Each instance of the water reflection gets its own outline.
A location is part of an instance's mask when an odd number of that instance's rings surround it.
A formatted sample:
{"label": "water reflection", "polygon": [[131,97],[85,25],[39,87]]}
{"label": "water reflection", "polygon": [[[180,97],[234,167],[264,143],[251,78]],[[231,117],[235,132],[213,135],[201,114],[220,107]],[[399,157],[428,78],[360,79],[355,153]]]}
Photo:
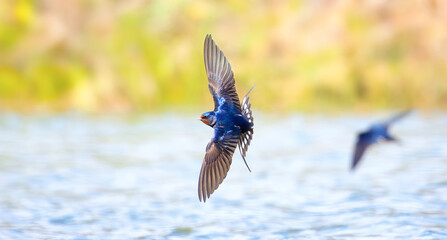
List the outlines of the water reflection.
{"label": "water reflection", "polygon": [[54,116],[25,116],[4,114],[0,116],[0,186],[3,192],[0,196],[0,239],[184,239],[259,239],[311,238],[322,239],[377,238],[388,239],[434,239],[447,238],[447,147],[447,118],[443,115],[422,116],[416,113],[391,130],[406,140],[402,145],[382,145],[369,151],[355,175],[348,171],[355,133],[381,117],[363,116],[274,116],[257,113],[254,138],[247,159],[253,172],[249,173],[239,155],[235,154],[232,166],[227,178],[206,204],[199,203],[197,193],[197,180],[206,145],[212,135],[212,129],[203,126],[194,116],[161,115],[132,118],[111,116],[89,117],[69,114]]}

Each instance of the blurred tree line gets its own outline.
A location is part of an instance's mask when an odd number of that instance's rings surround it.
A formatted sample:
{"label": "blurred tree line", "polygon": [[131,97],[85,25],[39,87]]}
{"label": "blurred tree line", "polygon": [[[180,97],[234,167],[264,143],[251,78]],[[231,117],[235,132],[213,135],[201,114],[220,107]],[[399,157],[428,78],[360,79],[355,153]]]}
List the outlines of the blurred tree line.
{"label": "blurred tree line", "polygon": [[425,108],[447,108],[447,2],[440,0],[375,0],[259,1],[151,0],[63,0],[4,0],[0,7],[0,109],[23,111],[52,111],[69,110],[92,111],[155,111],[177,108],[212,107],[212,99],[209,94],[203,61],[203,42],[206,34],[210,33],[228,58],[233,68],[240,97],[256,82],[256,87],[253,92],[252,103],[255,108],[270,111],[308,110],[315,111],[338,110],[359,110],[375,108],[403,108],[411,106]]}

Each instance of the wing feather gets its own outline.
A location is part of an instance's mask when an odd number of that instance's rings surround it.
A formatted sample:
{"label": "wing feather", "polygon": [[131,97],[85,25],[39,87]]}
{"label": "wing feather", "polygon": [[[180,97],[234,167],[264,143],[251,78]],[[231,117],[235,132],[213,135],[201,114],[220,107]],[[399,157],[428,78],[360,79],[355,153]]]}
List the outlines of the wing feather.
{"label": "wing feather", "polygon": [[219,105],[219,98],[223,97],[225,100],[225,104],[234,106],[236,110],[241,111],[239,99],[235,87],[235,81],[231,66],[227,59],[223,53],[218,47],[212,39],[211,35],[207,35],[205,39],[204,46],[204,59],[205,67],[209,84],[209,89],[211,94],[212,94],[215,105],[215,112]]}
{"label": "wing feather", "polygon": [[353,157],[351,166],[351,170],[354,170],[357,165],[360,161],[366,150],[369,146],[373,144],[373,142],[372,137],[370,132],[365,132],[360,134],[359,134],[355,147]]}
{"label": "wing feather", "polygon": [[382,125],[386,128],[387,128],[392,124],[408,115],[408,114],[412,112],[412,109],[408,109],[395,115],[389,119],[383,122]]}
{"label": "wing feather", "polygon": [[222,140],[218,141],[213,139],[208,143],[206,152],[200,173],[199,180],[198,188],[198,192],[199,200],[206,202],[206,200],[219,186],[225,178],[229,170],[232,161],[232,157],[239,139],[239,135],[226,134]]}

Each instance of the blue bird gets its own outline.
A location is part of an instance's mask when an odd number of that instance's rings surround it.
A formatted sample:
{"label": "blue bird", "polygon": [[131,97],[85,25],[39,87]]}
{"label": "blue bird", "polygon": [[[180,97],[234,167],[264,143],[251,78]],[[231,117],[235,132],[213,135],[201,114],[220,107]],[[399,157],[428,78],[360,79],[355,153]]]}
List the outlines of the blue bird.
{"label": "blue bird", "polygon": [[389,134],[388,130],[391,124],[393,124],[411,112],[411,110],[407,110],[381,123],[374,124],[367,130],[358,134],[357,141],[355,145],[353,157],[351,167],[351,171],[353,171],[361,159],[365,152],[367,148],[374,144],[381,142],[398,142],[399,140],[393,136]]}
{"label": "blue bird", "polygon": [[201,121],[214,129],[214,136],[206,147],[206,152],[200,173],[198,185],[198,192],[199,200],[206,202],[206,199],[215,191],[225,178],[232,162],[232,157],[237,146],[248,169],[251,173],[245,158],[247,150],[253,135],[253,128],[254,124],[249,97],[250,90],[244,98],[241,106],[235,87],[235,80],[229,63],[223,53],[214,42],[211,35],[207,35],[204,44],[204,59],[205,67],[209,84],[209,89],[214,101],[214,110],[204,113],[200,117]]}

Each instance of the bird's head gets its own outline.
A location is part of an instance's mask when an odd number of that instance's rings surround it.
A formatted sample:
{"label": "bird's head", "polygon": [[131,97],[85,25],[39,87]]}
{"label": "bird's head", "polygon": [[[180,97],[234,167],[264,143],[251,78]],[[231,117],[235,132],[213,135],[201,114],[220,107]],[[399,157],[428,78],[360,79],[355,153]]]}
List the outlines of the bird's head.
{"label": "bird's head", "polygon": [[207,112],[203,114],[202,114],[199,119],[201,121],[205,124],[208,125],[212,127],[215,125],[216,121],[216,116],[214,112]]}

